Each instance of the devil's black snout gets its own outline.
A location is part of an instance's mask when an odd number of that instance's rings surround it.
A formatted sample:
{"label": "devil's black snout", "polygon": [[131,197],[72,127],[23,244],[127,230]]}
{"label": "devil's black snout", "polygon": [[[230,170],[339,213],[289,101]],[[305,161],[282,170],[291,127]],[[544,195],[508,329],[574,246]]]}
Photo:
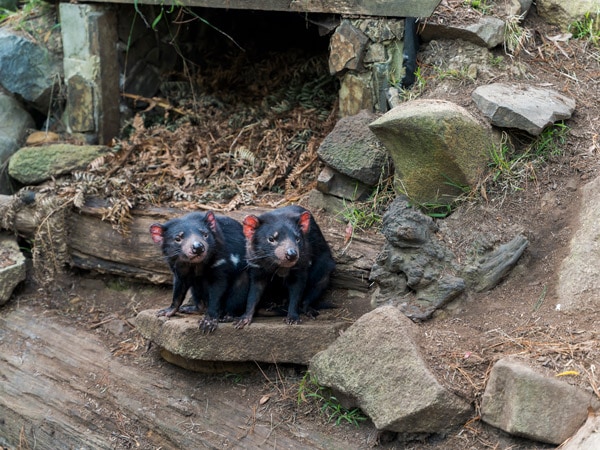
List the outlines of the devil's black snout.
{"label": "devil's black snout", "polygon": [[288,248],[285,255],[287,260],[293,261],[297,259],[298,257],[298,253],[296,249],[292,248]]}
{"label": "devil's black snout", "polygon": [[198,241],[195,241],[192,245],[192,252],[197,255],[198,255],[202,254],[205,250],[205,248],[204,244]]}

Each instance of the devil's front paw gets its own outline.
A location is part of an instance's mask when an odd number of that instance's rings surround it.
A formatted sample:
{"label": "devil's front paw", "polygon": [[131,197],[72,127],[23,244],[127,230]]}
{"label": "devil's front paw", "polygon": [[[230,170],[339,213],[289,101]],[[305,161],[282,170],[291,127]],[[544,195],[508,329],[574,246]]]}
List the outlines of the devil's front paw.
{"label": "devil's front paw", "polygon": [[215,331],[218,325],[218,319],[216,318],[205,317],[199,321],[199,328],[202,332],[203,334],[207,334],[212,332]]}
{"label": "devil's front paw", "polygon": [[252,321],[252,317],[250,316],[242,316],[240,319],[234,322],[234,327],[237,329],[241,329],[245,327],[246,325],[250,325]]}
{"label": "devil's front paw", "polygon": [[177,311],[177,308],[172,307],[168,307],[160,310],[156,313],[157,318],[158,317],[162,316],[169,317],[173,316]]}
{"label": "devil's front paw", "polygon": [[286,323],[289,325],[296,325],[301,323],[301,320],[298,315],[293,315],[295,316],[289,315],[284,319],[284,323]]}
{"label": "devil's front paw", "polygon": [[200,310],[198,306],[193,304],[187,304],[189,305],[184,305],[179,308],[179,312],[185,314],[200,314]]}

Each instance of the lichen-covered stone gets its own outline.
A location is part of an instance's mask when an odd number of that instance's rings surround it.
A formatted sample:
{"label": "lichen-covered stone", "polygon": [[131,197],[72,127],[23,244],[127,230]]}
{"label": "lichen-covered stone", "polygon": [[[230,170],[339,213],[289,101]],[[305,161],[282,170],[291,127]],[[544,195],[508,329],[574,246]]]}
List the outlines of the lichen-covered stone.
{"label": "lichen-covered stone", "polygon": [[490,158],[490,152],[497,143],[490,127],[478,121],[464,108],[451,102],[439,100],[416,100],[401,104],[388,112],[370,124],[370,128],[390,152],[395,166],[396,189],[417,204],[448,204],[462,194],[465,188],[474,187],[486,168]]}
{"label": "lichen-covered stone", "polygon": [[372,420],[377,428],[404,433],[440,433],[463,423],[471,412],[470,404],[443,388],[434,376],[421,356],[413,338],[415,325],[396,308],[391,306],[383,306],[364,315],[348,329],[326,350],[317,354],[310,362],[310,369],[320,384],[330,387],[347,397],[348,402],[354,401]]}
{"label": "lichen-covered stone", "polygon": [[31,185],[40,183],[51,178],[67,174],[75,170],[81,170],[98,157],[111,151],[108,146],[80,146],[69,144],[55,144],[41,147],[24,147],[20,149],[10,158],[8,170],[11,177],[26,185]]}
{"label": "lichen-covered stone", "polygon": [[280,318],[256,318],[252,324],[240,330],[235,328],[231,323],[221,323],[215,332],[204,335],[198,326],[198,316],[177,316],[169,319],[156,316],[156,310],[146,310],[140,312],[136,318],[136,327],[143,336],[169,352],[187,360],[236,362],[257,361],[271,363],[285,363],[306,364],[317,353],[323,350],[337,338],[341,331],[349,326],[348,322],[321,320],[307,321],[297,326],[286,325]]}
{"label": "lichen-covered stone", "polygon": [[591,394],[549,374],[545,374],[530,367],[526,361],[511,357],[499,360],[493,367],[482,400],[481,409],[483,421],[514,435],[553,444],[560,444],[573,435],[586,420],[588,413],[588,408],[597,409],[600,403]]}
{"label": "lichen-covered stone", "polygon": [[355,115],[343,118],[338,121],[332,132],[328,134],[322,142],[318,150],[319,157],[330,167],[341,173],[357,180],[369,186],[375,186],[382,179],[387,178],[390,168],[390,157],[387,151],[369,128],[369,124],[378,116],[364,110]]}

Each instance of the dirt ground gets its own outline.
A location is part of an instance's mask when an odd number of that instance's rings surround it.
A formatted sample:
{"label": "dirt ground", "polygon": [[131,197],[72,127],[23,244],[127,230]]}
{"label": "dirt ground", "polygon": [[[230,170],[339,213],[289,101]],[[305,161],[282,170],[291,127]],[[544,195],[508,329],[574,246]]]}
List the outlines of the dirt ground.
{"label": "dirt ground", "polygon": [[[524,82],[534,85],[551,87],[577,100],[577,107],[573,117],[565,122],[569,129],[561,154],[553,155],[543,164],[530,164],[515,190],[487,182],[485,196],[474,196],[443,221],[439,237],[451,245],[459,258],[476,236],[484,234],[505,243],[522,232],[530,241],[528,249],[508,278],[490,292],[466,294],[435,315],[433,319],[419,325],[421,349],[444,386],[473,402],[476,411],[471,421],[447,436],[403,443],[399,441],[386,442],[387,435],[379,436],[371,423],[335,425],[320,413],[321,405],[314,401],[297,403],[297,393],[305,368],[267,366],[246,374],[229,377],[223,375],[189,374],[164,362],[157,351],[135,331],[134,317],[140,310],[163,307],[169,303],[170,288],[146,285],[123,279],[73,271],[50,290],[42,290],[30,279],[18,292],[8,308],[28,306],[41,314],[50,312],[86,333],[92,332],[104,342],[114,356],[125,364],[188,379],[219,396],[234,394],[243,384],[244,392],[254,393],[248,401],[248,415],[260,396],[269,395],[268,409],[272,420],[284,428],[296,424],[346,443],[346,448],[368,448],[378,444],[381,448],[428,449],[540,449],[553,447],[511,437],[482,423],[477,415],[479,403],[490,368],[501,357],[512,354],[527,355],[535,363],[555,371],[578,370],[581,375],[569,381],[588,388],[600,386],[600,375],[592,370],[600,366],[598,331],[599,311],[583,311],[566,314],[557,311],[555,288],[561,262],[568,253],[571,236],[578,229],[579,188],[598,175],[598,135],[600,112],[600,49],[583,40],[555,41],[550,38],[560,34],[559,30],[542,22],[533,10],[523,23],[530,36],[521,50],[510,56],[501,49],[493,50],[504,62],[494,69],[494,81]],[[426,82],[421,98],[447,98],[475,112],[470,94],[477,85],[492,82],[485,78],[473,80],[462,77],[443,79],[430,67],[421,66]],[[215,439],[214,448],[237,448],[235,440],[226,444]],[[151,440],[137,436],[139,448],[152,448]],[[115,441],[114,448],[131,448],[134,441]],[[181,432],[194,433],[193,425]],[[297,448],[304,447],[299,438]],[[365,304],[357,306],[363,312]]]}

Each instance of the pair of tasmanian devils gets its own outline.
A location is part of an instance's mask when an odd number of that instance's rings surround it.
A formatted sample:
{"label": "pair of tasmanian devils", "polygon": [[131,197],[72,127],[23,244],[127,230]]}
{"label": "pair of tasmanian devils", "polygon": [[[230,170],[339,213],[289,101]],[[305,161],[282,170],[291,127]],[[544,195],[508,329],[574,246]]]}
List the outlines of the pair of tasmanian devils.
{"label": "pair of tasmanian devils", "polygon": [[[317,317],[316,305],[328,286],[330,277],[335,265],[329,246],[311,213],[303,207],[294,205],[281,208],[259,215],[247,215],[242,224],[229,217],[216,215],[212,212],[195,212],[168,221],[163,224],[155,223],[149,228],[153,241],[161,246],[162,251],[173,273],[173,298],[170,307],[159,310],[158,315],[169,317],[178,312],[187,313],[197,313],[205,309],[204,317],[199,322],[200,329],[206,333],[214,332],[219,321],[233,321],[236,328],[242,328],[251,323],[258,306],[269,301],[276,303],[286,299],[287,316],[285,320],[288,324],[300,323],[300,314]],[[181,304],[190,289],[193,303],[187,306]]]}

